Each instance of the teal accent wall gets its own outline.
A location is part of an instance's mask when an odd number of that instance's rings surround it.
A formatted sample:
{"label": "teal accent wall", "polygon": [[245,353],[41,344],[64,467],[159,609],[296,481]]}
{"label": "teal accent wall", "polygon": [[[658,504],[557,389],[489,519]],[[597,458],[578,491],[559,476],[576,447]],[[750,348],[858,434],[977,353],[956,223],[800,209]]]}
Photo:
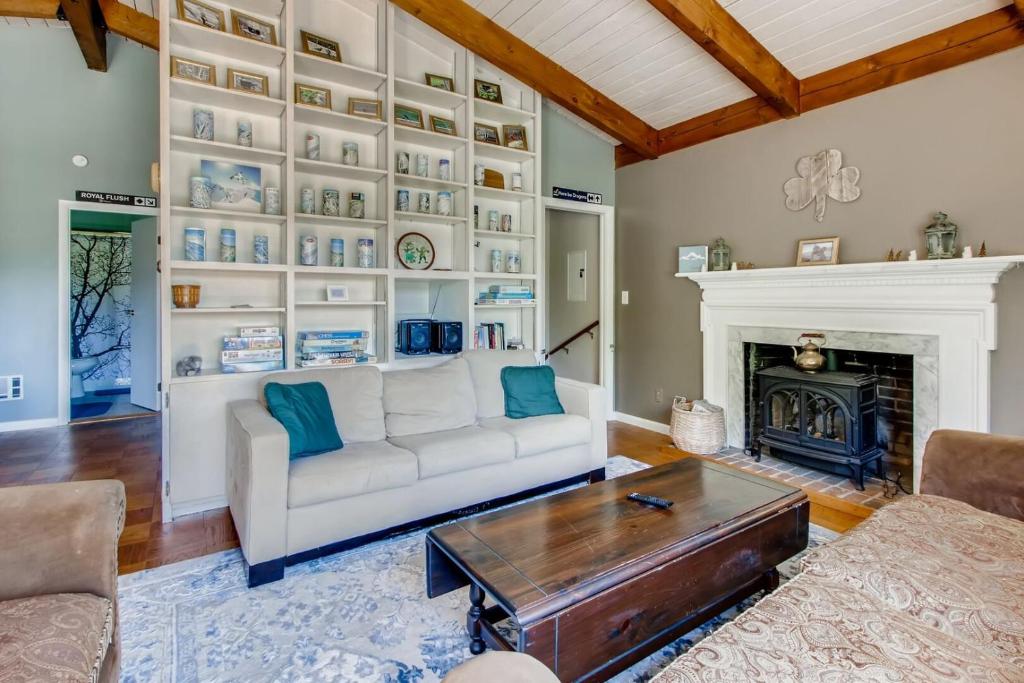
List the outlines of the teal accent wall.
{"label": "teal accent wall", "polygon": [[542,172],[543,194],[550,197],[554,186],[601,193],[604,205],[615,205],[615,173],[614,146],[585,129],[556,110],[545,101],[542,110],[542,135],[543,139]]}
{"label": "teal accent wall", "polygon": [[[0,25],[0,148],[0,375],[24,374],[25,384],[23,400],[0,403],[0,423],[57,417],[58,200],[73,200],[78,189],[151,195],[149,165],[158,158],[158,53],[114,37],[109,40],[109,70],[105,74],[88,70],[70,30],[41,27],[17,27]],[[86,154],[90,164],[79,169],[70,162],[74,154]]]}

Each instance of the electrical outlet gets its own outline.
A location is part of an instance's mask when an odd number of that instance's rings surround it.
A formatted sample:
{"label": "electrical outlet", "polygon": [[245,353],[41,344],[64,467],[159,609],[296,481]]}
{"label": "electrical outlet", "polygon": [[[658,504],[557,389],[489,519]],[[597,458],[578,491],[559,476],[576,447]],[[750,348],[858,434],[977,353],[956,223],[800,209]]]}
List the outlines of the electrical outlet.
{"label": "electrical outlet", "polygon": [[655,402],[659,404],[663,403],[664,396],[662,387],[655,390]]}

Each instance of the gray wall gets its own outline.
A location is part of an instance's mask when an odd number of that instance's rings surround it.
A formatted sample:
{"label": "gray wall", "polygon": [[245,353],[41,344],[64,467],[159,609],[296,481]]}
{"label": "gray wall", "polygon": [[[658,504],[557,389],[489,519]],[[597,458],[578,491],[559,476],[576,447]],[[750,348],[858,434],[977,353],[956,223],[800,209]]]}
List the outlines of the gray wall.
{"label": "gray wall", "polygon": [[[841,235],[841,263],[881,261],[891,247],[925,253],[921,231],[935,210],[945,210],[961,227],[962,238],[976,247],[985,239],[990,255],[1024,253],[1024,210],[1021,205],[1024,150],[1024,49],[1018,49],[781,122],[775,123],[618,170],[617,288],[630,291],[630,304],[617,308],[617,411],[667,423],[672,394],[700,395],[702,375],[698,288],[693,283],[673,278],[678,245],[708,244],[721,235],[733,247],[733,260],[752,261],[759,267],[794,265],[798,239]],[[1024,274],[1014,273],[998,287],[1001,347],[994,359],[993,430],[1024,433],[1019,386],[1024,382],[1021,343],[1024,328]],[[851,204],[830,203],[823,224],[814,220],[811,207],[797,214],[785,209],[782,185],[795,174],[797,158],[831,147],[842,150],[845,164],[860,167],[862,198]],[[653,399],[657,388],[663,388],[667,400],[659,404]]]}
{"label": "gray wall", "polygon": [[[561,343],[600,317],[600,221],[597,216],[572,212],[548,210],[546,224],[547,286],[545,294],[548,304],[548,316],[546,325],[549,349]],[[569,353],[559,352],[548,361],[558,376],[593,383],[599,380],[599,337],[596,330],[593,339],[587,334],[570,344]],[[586,302],[570,302],[567,297],[567,257],[569,252],[579,250],[587,251]]]}
{"label": "gray wall", "polygon": [[[0,179],[0,375],[25,374],[25,399],[0,404],[0,422],[50,418],[57,416],[57,259],[58,199],[74,199],[75,190],[82,189],[152,195],[149,185],[149,165],[158,158],[158,80],[157,53],[116,39],[110,39],[108,73],[89,72],[70,30],[41,27],[0,27]],[[90,162],[84,170],[72,166],[71,157],[78,152],[87,156]]]}
{"label": "gray wall", "polygon": [[557,111],[545,100],[542,110],[542,135],[543,139],[542,172],[543,195],[550,197],[555,186],[601,193],[605,205],[615,205],[616,178],[614,156],[614,146],[593,134]]}

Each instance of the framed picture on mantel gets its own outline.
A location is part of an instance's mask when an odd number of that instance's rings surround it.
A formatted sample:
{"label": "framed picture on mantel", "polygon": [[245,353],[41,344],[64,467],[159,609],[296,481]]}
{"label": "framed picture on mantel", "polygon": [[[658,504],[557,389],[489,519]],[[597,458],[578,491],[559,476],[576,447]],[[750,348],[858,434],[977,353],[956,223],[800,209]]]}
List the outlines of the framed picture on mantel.
{"label": "framed picture on mantel", "polygon": [[678,273],[689,273],[702,272],[708,264],[708,245],[700,245],[698,246],[682,246],[678,247]]}
{"label": "framed picture on mantel", "polygon": [[828,238],[821,238],[801,240],[798,245],[797,266],[833,265],[838,263],[839,245],[839,237],[830,237]]}

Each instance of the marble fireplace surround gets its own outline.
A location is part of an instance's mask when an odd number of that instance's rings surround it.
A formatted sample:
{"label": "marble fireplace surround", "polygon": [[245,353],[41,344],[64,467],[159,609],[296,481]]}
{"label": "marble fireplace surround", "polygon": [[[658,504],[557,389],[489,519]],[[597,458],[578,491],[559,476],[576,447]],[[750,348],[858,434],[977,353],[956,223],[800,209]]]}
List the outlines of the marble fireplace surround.
{"label": "marble fireplace surround", "polygon": [[1024,255],[951,260],[839,265],[678,274],[697,283],[702,290],[703,374],[704,398],[726,408],[728,444],[738,448],[744,447],[743,344],[747,342],[793,345],[801,332],[825,332],[831,348],[906,354],[914,357],[914,490],[918,490],[924,443],[935,428],[951,428],[987,432],[990,428],[990,355],[997,344],[995,287],[1002,274],[1024,261]]}

